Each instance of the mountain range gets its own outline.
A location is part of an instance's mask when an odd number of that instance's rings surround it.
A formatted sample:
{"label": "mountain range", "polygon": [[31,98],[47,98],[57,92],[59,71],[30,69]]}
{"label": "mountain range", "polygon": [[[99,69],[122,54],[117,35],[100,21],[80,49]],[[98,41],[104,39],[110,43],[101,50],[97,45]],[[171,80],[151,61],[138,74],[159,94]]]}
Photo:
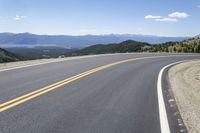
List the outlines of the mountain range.
{"label": "mountain range", "polygon": [[157,44],[172,41],[180,41],[188,39],[190,37],[169,37],[155,36],[147,35],[127,34],[118,34],[98,35],[85,35],[79,36],[59,35],[39,35],[28,33],[17,33],[19,34],[11,33],[0,33],[0,47],[15,47],[26,46],[30,47],[39,46],[53,46],[69,48],[82,48],[96,44],[121,43],[120,42],[127,40],[132,40],[149,43],[152,44]]}

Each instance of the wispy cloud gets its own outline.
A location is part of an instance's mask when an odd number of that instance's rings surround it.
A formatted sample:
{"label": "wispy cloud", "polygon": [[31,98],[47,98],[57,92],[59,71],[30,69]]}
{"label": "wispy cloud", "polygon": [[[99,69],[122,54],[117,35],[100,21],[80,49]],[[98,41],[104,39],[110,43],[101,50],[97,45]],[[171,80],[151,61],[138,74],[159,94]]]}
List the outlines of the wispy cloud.
{"label": "wispy cloud", "polygon": [[174,18],[169,18],[165,17],[167,18],[155,19],[155,21],[166,22],[178,22],[178,19]]}
{"label": "wispy cloud", "polygon": [[173,12],[169,14],[168,15],[163,17],[164,16],[158,16],[160,15],[156,16],[152,15],[148,15],[143,18],[147,19],[152,19],[156,21],[165,22],[178,22],[180,18],[181,19],[186,18],[190,16],[186,13],[184,12]]}
{"label": "wispy cloud", "polygon": [[143,18],[148,19],[158,19],[162,18],[162,16],[158,16],[148,15]]}
{"label": "wispy cloud", "polygon": [[13,19],[17,21],[19,21],[19,20],[27,18],[27,16],[24,16],[16,15]]}
{"label": "wispy cloud", "polygon": [[186,13],[184,12],[174,12],[170,14],[169,13],[168,17],[175,18],[186,18],[190,16]]}
{"label": "wispy cloud", "polygon": [[200,5],[197,5],[197,8],[200,8]]}

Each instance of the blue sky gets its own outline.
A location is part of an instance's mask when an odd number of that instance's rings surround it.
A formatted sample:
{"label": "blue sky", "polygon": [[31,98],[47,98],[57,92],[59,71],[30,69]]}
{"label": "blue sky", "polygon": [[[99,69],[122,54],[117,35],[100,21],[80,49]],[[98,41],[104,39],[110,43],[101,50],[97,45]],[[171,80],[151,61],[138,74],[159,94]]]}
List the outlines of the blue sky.
{"label": "blue sky", "polygon": [[0,0],[0,32],[15,32],[13,33],[29,32],[39,34],[58,34],[73,35],[96,34],[142,34],[149,35],[172,36],[194,36],[200,33],[200,0]]}

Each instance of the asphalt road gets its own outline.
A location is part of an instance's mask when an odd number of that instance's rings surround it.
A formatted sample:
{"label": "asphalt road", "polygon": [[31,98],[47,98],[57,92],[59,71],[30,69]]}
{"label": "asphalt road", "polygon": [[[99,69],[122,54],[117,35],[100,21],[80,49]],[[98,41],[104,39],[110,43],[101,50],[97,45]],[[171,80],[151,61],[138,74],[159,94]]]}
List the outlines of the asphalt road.
{"label": "asphalt road", "polygon": [[[110,55],[78,59],[23,68],[0,72],[0,104],[2,104],[13,99],[62,80],[94,68],[121,60],[144,57],[167,56],[165,57],[161,57],[137,60],[116,65],[91,74],[62,86],[44,94],[24,102],[18,105],[1,112],[0,113],[0,132],[3,133],[160,133],[161,131],[160,127],[159,112],[157,93],[157,82],[158,74],[162,67],[174,62],[189,59],[200,59],[200,56],[195,55],[191,56],[184,55],[180,56],[176,55],[173,56],[164,54],[117,54],[115,55]],[[171,129],[171,131],[175,131],[175,129]]]}

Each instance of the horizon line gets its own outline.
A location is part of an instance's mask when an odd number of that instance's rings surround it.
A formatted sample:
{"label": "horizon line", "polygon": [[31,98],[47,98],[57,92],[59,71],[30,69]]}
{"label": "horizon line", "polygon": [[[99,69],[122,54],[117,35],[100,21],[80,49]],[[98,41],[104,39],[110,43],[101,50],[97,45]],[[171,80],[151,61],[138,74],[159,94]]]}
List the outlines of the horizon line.
{"label": "horizon line", "polygon": [[81,34],[77,35],[79,34],[75,35],[71,34],[72,35],[68,34],[49,34],[41,33],[43,34],[38,33],[24,32],[0,32],[0,34],[5,34],[3,33],[12,34],[28,34],[46,36],[101,36],[116,35],[133,35],[144,36],[148,36],[163,37],[190,37],[188,38],[194,37],[200,35],[198,34],[199,35],[189,36],[181,36],[183,35],[177,36],[169,36],[161,35],[145,34],[129,33],[114,33],[98,34]]}

